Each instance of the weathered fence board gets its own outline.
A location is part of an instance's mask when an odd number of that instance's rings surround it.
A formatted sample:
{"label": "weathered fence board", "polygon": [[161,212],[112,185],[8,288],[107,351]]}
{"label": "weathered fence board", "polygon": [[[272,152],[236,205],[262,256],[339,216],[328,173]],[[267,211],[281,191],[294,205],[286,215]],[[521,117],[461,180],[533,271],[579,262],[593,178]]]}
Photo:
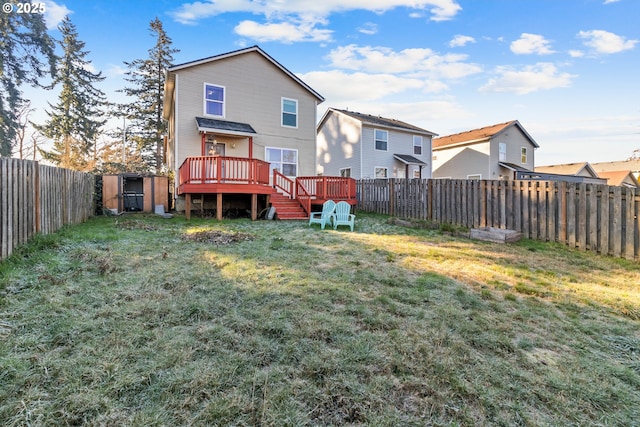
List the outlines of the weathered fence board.
{"label": "weathered fence board", "polygon": [[0,158],[0,260],[10,256],[14,248],[25,243],[36,233],[48,234],[56,231],[65,225],[83,222],[93,215],[94,175],[42,165],[37,162],[10,158]]}
{"label": "weathered fence board", "polygon": [[595,184],[539,181],[436,180],[414,180],[392,179],[388,180],[361,180],[357,182],[359,198],[357,207],[362,210],[414,219],[428,220],[471,228],[490,227],[516,230],[526,238],[563,243],[573,248],[630,259],[640,259],[640,190]]}

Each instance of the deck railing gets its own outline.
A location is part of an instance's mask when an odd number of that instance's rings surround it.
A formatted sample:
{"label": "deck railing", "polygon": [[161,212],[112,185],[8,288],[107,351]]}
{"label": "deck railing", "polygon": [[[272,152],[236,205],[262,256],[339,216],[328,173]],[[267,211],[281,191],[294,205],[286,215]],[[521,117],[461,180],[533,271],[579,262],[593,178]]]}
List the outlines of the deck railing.
{"label": "deck railing", "polygon": [[200,156],[196,157],[187,157],[179,169],[179,185],[190,184],[213,184],[217,183],[258,184],[269,185],[269,163],[258,159],[254,159],[235,157],[211,156]]}
{"label": "deck railing", "polygon": [[311,177],[299,177],[296,179],[307,191],[311,195],[316,199],[325,200],[346,200],[344,201],[356,200],[356,181],[351,178],[332,176],[313,176]]}

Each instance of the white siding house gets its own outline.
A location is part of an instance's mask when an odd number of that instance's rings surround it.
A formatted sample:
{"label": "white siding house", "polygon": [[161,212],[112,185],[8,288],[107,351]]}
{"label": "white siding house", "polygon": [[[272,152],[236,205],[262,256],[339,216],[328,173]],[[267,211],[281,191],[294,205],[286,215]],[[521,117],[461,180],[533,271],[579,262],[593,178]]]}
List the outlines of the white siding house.
{"label": "white siding house", "polygon": [[435,133],[398,120],[332,108],[328,108],[317,127],[317,174],[322,175],[332,175],[349,176],[357,179],[376,178],[431,178],[431,141]]}

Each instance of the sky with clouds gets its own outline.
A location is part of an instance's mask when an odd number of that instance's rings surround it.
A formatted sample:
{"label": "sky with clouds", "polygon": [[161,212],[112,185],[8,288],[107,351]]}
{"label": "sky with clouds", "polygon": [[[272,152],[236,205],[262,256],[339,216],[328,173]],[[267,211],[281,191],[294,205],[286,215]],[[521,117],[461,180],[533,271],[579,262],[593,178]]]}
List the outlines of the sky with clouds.
{"label": "sky with clouds", "polygon": [[[204,0],[181,2],[170,0],[45,0],[46,20],[53,36],[60,36],[55,26],[68,14],[86,45],[93,67],[107,76],[102,88],[112,100],[122,100],[116,91],[123,87],[124,62],[144,57],[155,42],[149,31],[149,22],[158,16],[179,52],[174,57],[176,64],[220,54],[256,44],[326,98],[317,111],[320,117],[329,106],[405,120],[442,136],[517,119],[540,145],[535,155],[536,165],[623,160],[640,148],[640,29],[640,0]],[[36,104],[56,100],[54,93],[31,92]]]}

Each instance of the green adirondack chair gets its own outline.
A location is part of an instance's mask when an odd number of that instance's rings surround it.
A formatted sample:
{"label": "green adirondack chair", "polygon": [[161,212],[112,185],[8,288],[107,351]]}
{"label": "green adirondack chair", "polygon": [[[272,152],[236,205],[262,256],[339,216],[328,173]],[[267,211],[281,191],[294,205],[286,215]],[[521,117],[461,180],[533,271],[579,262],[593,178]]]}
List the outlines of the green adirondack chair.
{"label": "green adirondack chair", "polygon": [[351,208],[350,204],[344,201],[341,201],[336,204],[335,210],[333,216],[333,223],[334,231],[340,225],[346,225],[350,227],[351,231],[354,231],[355,215],[350,213]]}
{"label": "green adirondack chair", "polygon": [[331,225],[332,218],[336,204],[333,200],[327,200],[323,205],[322,212],[311,212],[309,220],[309,226],[312,224],[320,224],[323,230],[327,224]]}

